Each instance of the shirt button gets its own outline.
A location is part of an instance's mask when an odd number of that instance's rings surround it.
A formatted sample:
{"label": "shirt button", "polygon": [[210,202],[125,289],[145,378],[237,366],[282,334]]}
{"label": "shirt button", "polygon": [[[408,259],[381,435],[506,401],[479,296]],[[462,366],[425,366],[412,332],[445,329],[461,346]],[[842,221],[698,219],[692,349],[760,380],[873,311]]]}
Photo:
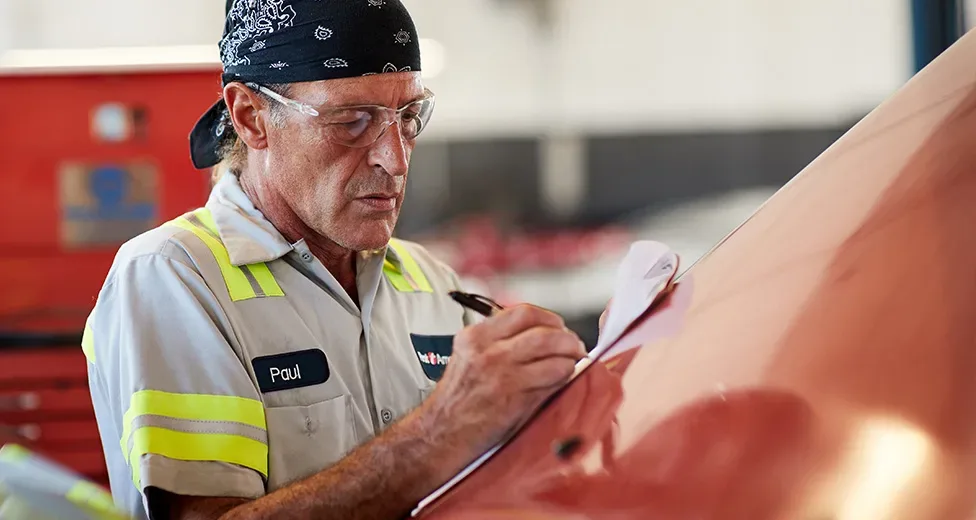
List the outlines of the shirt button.
{"label": "shirt button", "polygon": [[383,422],[383,423],[388,424],[393,421],[393,413],[388,409],[383,409],[381,412],[381,418]]}
{"label": "shirt button", "polygon": [[312,254],[306,251],[307,252],[302,252],[300,255],[302,259],[306,262],[312,262],[313,258]]}

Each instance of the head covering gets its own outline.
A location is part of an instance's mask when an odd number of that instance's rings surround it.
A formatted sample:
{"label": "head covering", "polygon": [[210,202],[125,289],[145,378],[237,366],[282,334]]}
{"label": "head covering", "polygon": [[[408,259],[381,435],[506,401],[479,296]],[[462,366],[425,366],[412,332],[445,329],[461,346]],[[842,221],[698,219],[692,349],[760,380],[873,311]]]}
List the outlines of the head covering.
{"label": "head covering", "polygon": [[[389,72],[420,71],[419,37],[410,15],[399,0],[227,0],[224,33],[219,45],[223,71],[222,84],[236,81],[263,84],[291,83],[353,77]],[[224,120],[226,106],[222,98],[202,116],[190,134],[191,157],[196,168],[204,169],[219,163],[218,150],[220,139],[228,122]]]}

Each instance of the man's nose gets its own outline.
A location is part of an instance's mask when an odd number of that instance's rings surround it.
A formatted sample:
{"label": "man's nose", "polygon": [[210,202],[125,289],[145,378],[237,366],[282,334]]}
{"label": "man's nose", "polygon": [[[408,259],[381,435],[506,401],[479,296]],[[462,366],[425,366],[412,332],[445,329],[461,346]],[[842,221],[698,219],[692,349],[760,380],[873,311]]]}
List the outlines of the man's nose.
{"label": "man's nose", "polygon": [[399,122],[396,121],[390,125],[379,139],[371,147],[369,159],[371,166],[379,166],[392,176],[403,176],[407,174],[410,153],[413,144],[406,142],[403,138]]}

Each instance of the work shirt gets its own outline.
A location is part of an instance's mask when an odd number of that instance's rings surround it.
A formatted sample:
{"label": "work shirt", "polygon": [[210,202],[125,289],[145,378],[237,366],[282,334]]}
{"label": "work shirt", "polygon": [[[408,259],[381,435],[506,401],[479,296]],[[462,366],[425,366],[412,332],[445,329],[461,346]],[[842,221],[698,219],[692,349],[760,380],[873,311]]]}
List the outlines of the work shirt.
{"label": "work shirt", "polygon": [[132,514],[145,519],[144,491],[149,485],[183,495],[255,498],[324,469],[419,405],[432,392],[450,357],[453,336],[476,318],[447,295],[461,286],[455,273],[417,244],[394,239],[384,250],[361,253],[356,258],[358,306],[303,242],[289,243],[249,200],[234,174],[225,174],[216,185],[205,207],[136,237],[120,248],[87,323],[83,344],[89,363],[90,387],[115,501]]}

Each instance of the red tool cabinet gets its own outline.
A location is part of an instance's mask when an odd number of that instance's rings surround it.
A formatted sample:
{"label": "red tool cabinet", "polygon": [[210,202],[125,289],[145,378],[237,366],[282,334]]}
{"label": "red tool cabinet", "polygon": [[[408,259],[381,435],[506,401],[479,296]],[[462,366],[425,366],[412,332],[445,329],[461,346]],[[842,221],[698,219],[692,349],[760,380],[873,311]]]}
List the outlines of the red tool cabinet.
{"label": "red tool cabinet", "polygon": [[15,442],[37,451],[103,484],[107,484],[105,466],[87,385],[85,358],[75,346],[5,349],[0,352],[0,362],[3,368],[0,372],[0,442]]}
{"label": "red tool cabinet", "polygon": [[105,469],[87,386],[87,368],[79,343],[82,328],[119,245],[130,237],[204,203],[209,190],[209,172],[196,171],[189,160],[188,135],[197,118],[217,99],[221,87],[217,67],[193,70],[142,70],[56,71],[0,74],[0,213],[0,443],[17,441],[104,483]]}

